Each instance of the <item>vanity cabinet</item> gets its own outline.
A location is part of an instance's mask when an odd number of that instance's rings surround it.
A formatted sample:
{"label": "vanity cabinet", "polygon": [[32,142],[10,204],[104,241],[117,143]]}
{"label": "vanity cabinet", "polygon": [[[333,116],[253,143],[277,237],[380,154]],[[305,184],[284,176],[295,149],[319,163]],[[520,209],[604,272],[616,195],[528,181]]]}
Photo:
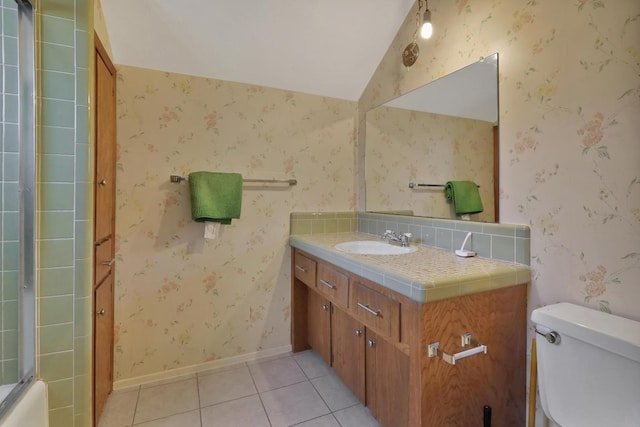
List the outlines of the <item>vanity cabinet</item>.
{"label": "vanity cabinet", "polygon": [[[383,427],[479,426],[483,425],[483,408],[486,404],[492,408],[492,424],[498,426],[525,426],[526,340],[526,284],[497,288],[431,302],[416,301],[295,248],[292,254],[292,351],[297,352],[313,347],[361,402],[365,404]],[[452,354],[470,349],[461,345],[461,335],[472,332],[472,345],[486,344],[488,352],[463,359],[451,365],[442,358],[443,353]],[[435,342],[440,344],[435,358],[428,355],[427,346]]]}
{"label": "vanity cabinet", "polygon": [[327,364],[331,364],[331,338],[330,334],[331,310],[331,306],[330,301],[309,289],[307,301],[307,326],[308,330],[307,335],[308,344],[318,353]]}

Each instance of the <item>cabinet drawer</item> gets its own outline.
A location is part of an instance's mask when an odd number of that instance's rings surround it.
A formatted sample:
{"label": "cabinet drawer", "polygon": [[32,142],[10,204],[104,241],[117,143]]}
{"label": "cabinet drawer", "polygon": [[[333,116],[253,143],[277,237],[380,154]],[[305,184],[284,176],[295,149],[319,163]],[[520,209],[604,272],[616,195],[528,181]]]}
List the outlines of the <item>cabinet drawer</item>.
{"label": "cabinet drawer", "polygon": [[318,267],[317,276],[317,288],[320,293],[325,296],[331,301],[339,305],[346,307],[348,306],[348,299],[349,277],[324,265],[320,264]]}
{"label": "cabinet drawer", "polygon": [[380,333],[385,335],[393,341],[399,341],[400,317],[400,302],[372,289],[359,282],[354,282],[351,287],[350,300],[350,307],[358,319],[368,326]]}
{"label": "cabinet drawer", "polygon": [[296,251],[294,261],[294,273],[295,277],[307,285],[311,287],[315,287],[316,269],[316,262],[313,260],[301,254]]}

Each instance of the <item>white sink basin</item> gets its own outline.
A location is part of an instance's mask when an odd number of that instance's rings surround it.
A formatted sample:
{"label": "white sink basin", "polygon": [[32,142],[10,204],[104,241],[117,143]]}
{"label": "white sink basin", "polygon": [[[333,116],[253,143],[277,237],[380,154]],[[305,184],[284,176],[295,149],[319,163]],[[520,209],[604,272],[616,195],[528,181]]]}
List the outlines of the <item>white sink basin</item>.
{"label": "white sink basin", "polygon": [[339,243],[334,246],[337,250],[348,253],[366,255],[399,255],[414,252],[418,249],[414,246],[404,247],[392,245],[385,241],[348,241],[350,242]]}

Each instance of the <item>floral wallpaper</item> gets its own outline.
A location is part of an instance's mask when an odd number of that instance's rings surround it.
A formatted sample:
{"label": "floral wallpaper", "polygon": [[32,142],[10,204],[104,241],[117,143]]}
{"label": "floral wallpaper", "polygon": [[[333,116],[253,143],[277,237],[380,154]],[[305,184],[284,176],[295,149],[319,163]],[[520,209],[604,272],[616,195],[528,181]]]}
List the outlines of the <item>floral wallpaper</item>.
{"label": "floral wallpaper", "polygon": [[452,205],[446,201],[442,187],[422,187],[410,189],[408,185],[410,181],[420,183],[443,184],[450,180],[471,180],[478,184],[484,209],[482,213],[470,215],[472,221],[494,221],[493,170],[493,124],[483,121],[381,106],[367,113],[366,136],[366,195],[367,211],[412,210],[414,215],[447,218],[456,218]]}
{"label": "floral wallpaper", "polygon": [[[185,75],[121,66],[118,75],[118,109],[117,244],[115,335],[115,381],[128,379],[177,368],[289,345],[290,286],[289,215],[291,211],[354,211],[354,119],[357,103]],[[241,218],[223,227],[218,240],[204,240],[204,224],[191,221],[188,183],[169,183],[170,174],[186,175],[199,170],[242,173],[245,178],[297,178],[297,186],[250,184],[244,185]]]}
{"label": "floral wallpaper", "polygon": [[405,68],[401,62],[401,52],[413,37],[414,14],[410,13],[360,100],[358,126],[364,126],[363,114],[369,108],[495,52],[499,52],[500,154],[500,222],[530,225],[531,229],[531,246],[533,277],[529,309],[561,301],[567,301],[640,320],[640,120],[640,4],[636,1],[579,0],[570,2],[534,1],[430,1],[434,31],[434,37],[427,41],[419,39],[421,54],[413,67]]}

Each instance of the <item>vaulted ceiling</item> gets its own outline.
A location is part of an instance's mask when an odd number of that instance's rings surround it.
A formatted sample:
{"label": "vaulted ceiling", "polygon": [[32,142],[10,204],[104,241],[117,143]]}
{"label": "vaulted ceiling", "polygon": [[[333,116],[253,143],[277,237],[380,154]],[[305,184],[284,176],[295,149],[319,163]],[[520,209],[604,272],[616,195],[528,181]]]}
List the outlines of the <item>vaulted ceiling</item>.
{"label": "vaulted ceiling", "polygon": [[416,0],[248,0],[102,0],[102,6],[115,63],[270,87],[357,101]]}

